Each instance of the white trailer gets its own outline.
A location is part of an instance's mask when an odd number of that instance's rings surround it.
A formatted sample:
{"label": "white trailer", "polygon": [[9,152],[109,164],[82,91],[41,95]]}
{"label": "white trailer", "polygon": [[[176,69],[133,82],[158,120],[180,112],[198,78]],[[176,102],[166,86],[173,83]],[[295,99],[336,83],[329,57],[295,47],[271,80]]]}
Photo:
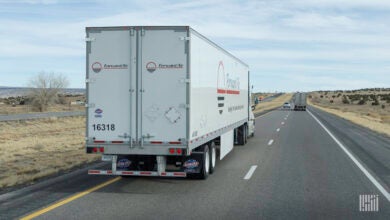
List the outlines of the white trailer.
{"label": "white trailer", "polygon": [[253,135],[253,114],[250,107],[249,82],[249,70],[247,65],[188,26],[133,26],[129,27],[86,27],[87,52],[86,77],[87,98],[86,153],[102,154],[102,160],[112,162],[111,170],[89,170],[88,174],[105,175],[163,176],[182,177],[190,176],[205,178],[214,171],[217,158],[221,159],[232,150],[234,144],[245,145],[248,135]]}

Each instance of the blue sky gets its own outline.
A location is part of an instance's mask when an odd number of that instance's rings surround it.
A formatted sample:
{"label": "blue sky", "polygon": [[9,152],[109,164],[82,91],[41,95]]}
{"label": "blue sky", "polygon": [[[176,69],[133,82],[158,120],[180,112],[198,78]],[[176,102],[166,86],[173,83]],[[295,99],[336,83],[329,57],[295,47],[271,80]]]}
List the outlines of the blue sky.
{"label": "blue sky", "polygon": [[335,89],[354,89],[372,87],[390,87],[390,1],[384,0],[308,0],[232,1],[208,0],[186,1],[161,0],[119,1],[87,0],[83,1],[67,0],[0,0],[0,86],[26,86],[30,78],[42,71],[60,73],[68,77],[71,88],[84,88],[85,68],[85,26],[156,25],[189,25],[245,62],[250,66],[252,83],[255,91],[305,91]]}

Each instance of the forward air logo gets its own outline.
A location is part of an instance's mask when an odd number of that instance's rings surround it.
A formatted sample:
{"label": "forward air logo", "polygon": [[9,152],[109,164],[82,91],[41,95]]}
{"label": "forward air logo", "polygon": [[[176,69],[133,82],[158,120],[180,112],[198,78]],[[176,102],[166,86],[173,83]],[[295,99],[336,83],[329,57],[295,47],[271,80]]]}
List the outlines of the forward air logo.
{"label": "forward air logo", "polygon": [[100,62],[96,62],[92,64],[91,67],[93,71],[93,72],[97,73],[101,72],[102,69],[108,70],[123,69],[128,69],[128,65],[126,64],[106,64],[102,65]]}
{"label": "forward air logo", "polygon": [[227,95],[239,95],[240,93],[240,81],[238,76],[234,78],[234,74],[225,73],[225,70],[224,65],[222,61],[220,61],[218,66],[217,75],[217,92],[218,110],[221,115],[222,115],[225,104],[225,100]]}
{"label": "forward air logo", "polygon": [[153,73],[157,68],[157,67],[156,63],[152,62],[148,62],[146,65],[146,69],[151,73]]}
{"label": "forward air logo", "polygon": [[92,64],[92,69],[95,73],[99,73],[102,69],[102,64],[98,62],[96,62]]}
{"label": "forward air logo", "polygon": [[223,112],[225,100],[225,94],[224,90],[225,86],[225,79],[224,66],[222,61],[220,61],[219,64],[217,74],[217,92],[218,110],[221,115]]}
{"label": "forward air logo", "polygon": [[151,61],[146,64],[146,68],[148,72],[152,73],[158,69],[181,69],[183,68],[183,64],[156,64],[156,63]]}

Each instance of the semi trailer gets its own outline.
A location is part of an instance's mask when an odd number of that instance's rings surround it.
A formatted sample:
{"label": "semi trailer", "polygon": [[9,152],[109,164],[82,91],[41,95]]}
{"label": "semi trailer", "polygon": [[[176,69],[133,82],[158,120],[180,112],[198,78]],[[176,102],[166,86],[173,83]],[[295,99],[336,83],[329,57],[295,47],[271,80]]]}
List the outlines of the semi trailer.
{"label": "semi trailer", "polygon": [[250,106],[249,73],[248,65],[237,58],[188,26],[124,26],[119,27],[86,27],[86,87],[87,91],[86,116],[86,154],[102,154],[102,161],[108,161],[110,168],[98,170],[88,170],[89,175],[145,176],[182,177],[191,177],[204,179],[215,170],[217,161],[222,159],[233,149],[233,145],[245,145],[248,137],[254,134],[254,117]]}
{"label": "semi trailer", "polygon": [[297,111],[306,111],[306,93],[305,93],[297,92],[299,93],[295,93],[294,97],[293,101],[294,99],[294,110]]}

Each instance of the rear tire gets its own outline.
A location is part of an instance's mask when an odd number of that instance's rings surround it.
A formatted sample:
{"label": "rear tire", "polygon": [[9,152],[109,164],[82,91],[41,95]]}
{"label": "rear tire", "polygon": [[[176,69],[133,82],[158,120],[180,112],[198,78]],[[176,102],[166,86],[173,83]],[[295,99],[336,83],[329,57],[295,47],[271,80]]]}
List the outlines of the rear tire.
{"label": "rear tire", "polygon": [[206,144],[202,146],[203,150],[202,148],[203,155],[202,160],[202,165],[201,172],[199,174],[199,179],[207,179],[208,175],[209,175],[210,165],[210,153],[209,148],[207,144]]}
{"label": "rear tire", "polygon": [[248,128],[247,124],[245,124],[243,129],[244,131],[244,146],[247,142],[248,138]]}
{"label": "rear tire", "polygon": [[210,174],[214,173],[216,164],[216,150],[215,143],[213,142],[211,142],[210,147],[210,156],[209,165],[210,163],[209,170],[209,174]]}

